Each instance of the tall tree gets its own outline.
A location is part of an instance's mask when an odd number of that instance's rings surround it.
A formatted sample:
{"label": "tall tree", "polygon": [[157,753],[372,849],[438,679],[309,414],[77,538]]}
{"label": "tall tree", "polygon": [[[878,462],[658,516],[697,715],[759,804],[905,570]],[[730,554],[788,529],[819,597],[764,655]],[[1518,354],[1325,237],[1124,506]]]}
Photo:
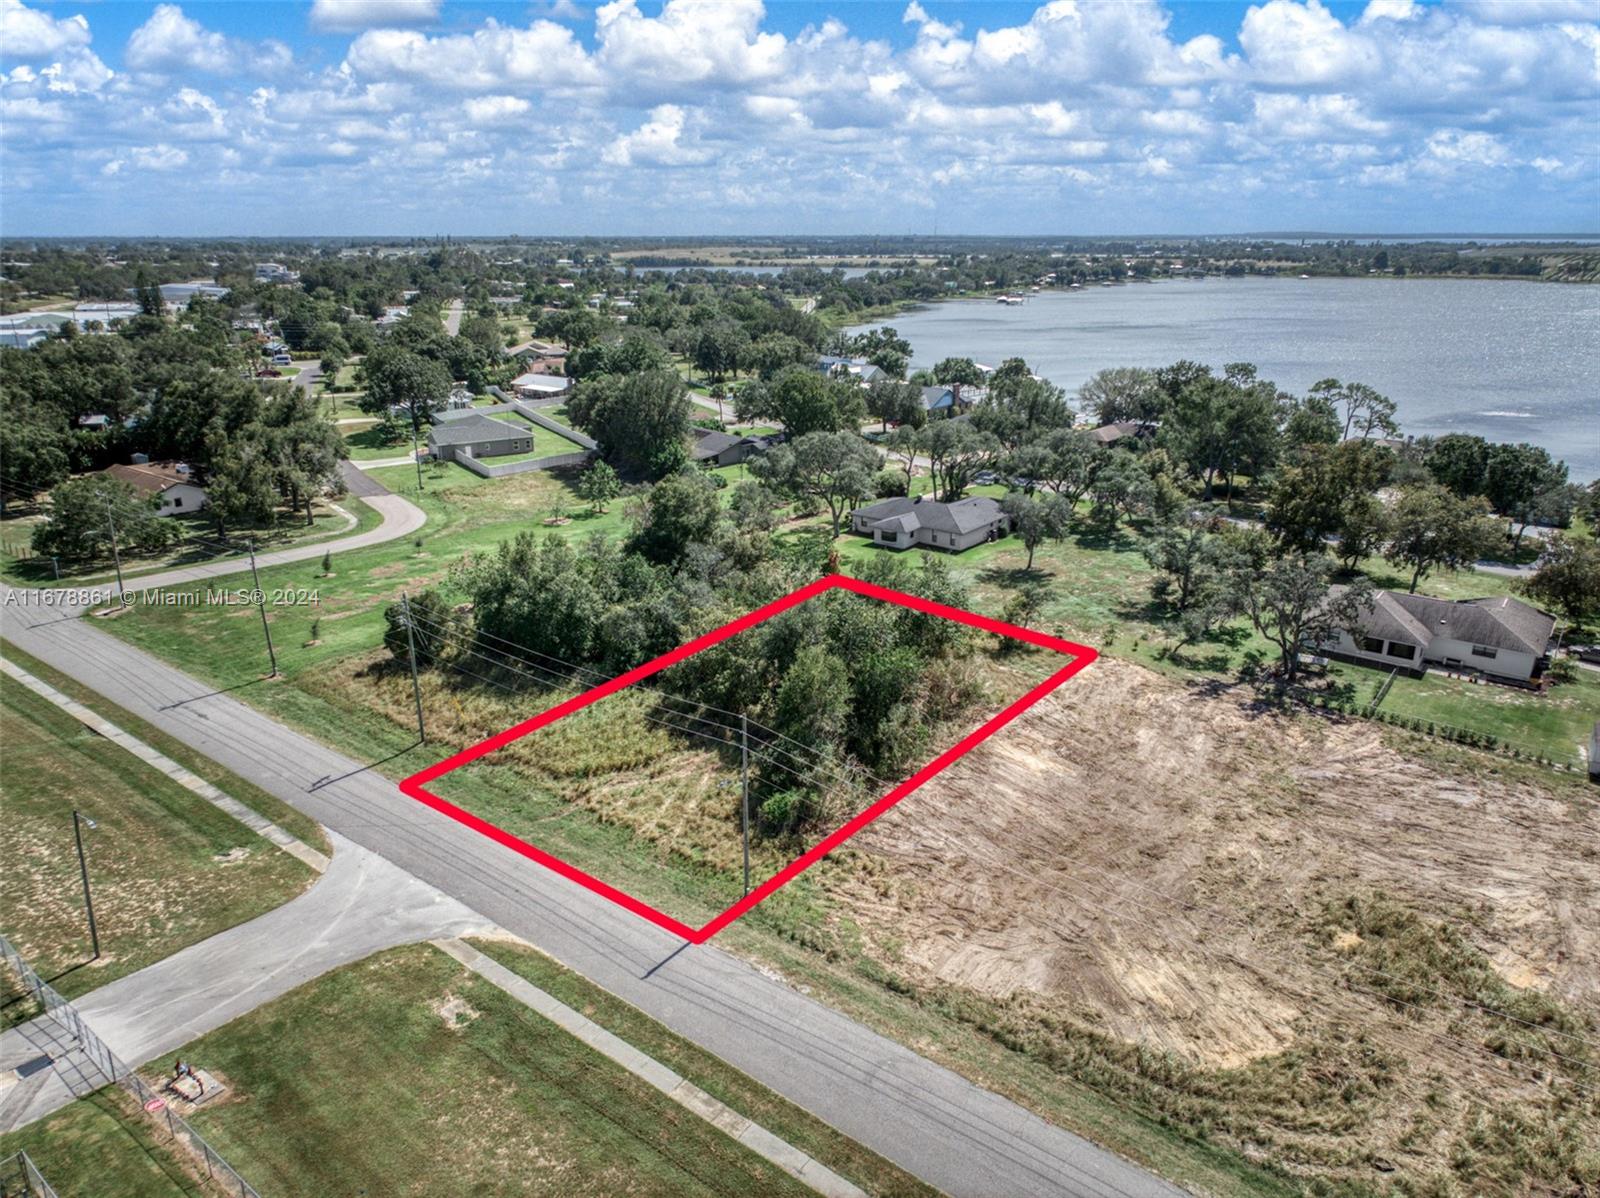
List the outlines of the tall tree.
{"label": "tall tree", "polygon": [[872,416],[878,418],[885,431],[890,423],[920,427],[926,422],[927,413],[922,401],[921,389],[914,384],[892,380],[877,380],[866,389],[866,410]]}
{"label": "tall tree", "polygon": [[169,518],[160,517],[153,502],[124,483],[101,473],[63,481],[52,490],[49,500],[49,519],[34,526],[30,544],[40,554],[79,561],[110,558],[114,530],[119,552],[152,552],[171,544],[179,534],[178,526]]}
{"label": "tall tree", "polygon": [[1110,452],[1095,474],[1089,486],[1093,519],[1109,531],[1114,529],[1124,516],[1133,514],[1145,507],[1152,498],[1154,489],[1150,478],[1132,453],[1119,449]]}
{"label": "tall tree", "polygon": [[1298,464],[1281,469],[1272,487],[1264,515],[1264,525],[1287,548],[1307,552],[1319,551],[1327,537],[1339,532],[1354,498],[1369,495],[1382,484],[1386,470],[1385,451],[1381,447],[1359,440],[1330,445],[1305,445]]}
{"label": "tall tree", "polygon": [[1575,624],[1584,625],[1600,619],[1600,546],[1592,539],[1554,534],[1546,541],[1533,574],[1522,585],[1523,592],[1536,602],[1557,609]]}
{"label": "tall tree", "polygon": [[944,385],[982,386],[984,379],[983,373],[971,358],[946,357],[934,365],[931,372],[935,383]]}
{"label": "tall tree", "polygon": [[1553,461],[1545,448],[1524,444],[1494,444],[1489,447],[1486,457],[1483,492],[1493,508],[1515,526],[1513,549],[1518,548],[1526,529],[1549,504],[1540,502],[1566,485],[1567,468],[1564,462]]}
{"label": "tall tree", "polygon": [[1469,434],[1453,433],[1440,438],[1432,444],[1426,459],[1426,467],[1435,480],[1459,496],[1481,495],[1485,492],[1489,445],[1483,437]]}
{"label": "tall tree", "polygon": [[1488,516],[1488,504],[1480,498],[1459,498],[1437,484],[1408,488],[1392,508],[1386,557],[1392,563],[1412,571],[1410,591],[1414,593],[1420,580],[1436,569],[1456,570],[1469,565],[1503,541],[1501,530]]}
{"label": "tall tree", "polygon": [[947,502],[959,499],[971,484],[973,476],[997,457],[1002,446],[994,437],[982,432],[966,421],[941,420],[924,427],[918,434],[918,445],[928,457],[934,491],[938,498]]}
{"label": "tall tree", "polygon": [[813,432],[776,448],[752,465],[752,472],[772,486],[821,500],[829,509],[834,539],[839,535],[842,516],[850,506],[872,492],[873,477],[880,464],[878,453],[856,434],[849,432]]}
{"label": "tall tree", "polygon": [[1102,424],[1136,421],[1149,424],[1159,421],[1167,397],[1158,384],[1154,372],[1142,368],[1119,367],[1100,370],[1078,388],[1079,408],[1092,414]]}
{"label": "tall tree", "polygon": [[615,470],[603,460],[596,459],[581,475],[576,486],[578,495],[587,502],[594,513],[598,514],[606,512],[606,505],[621,493],[621,484]]}
{"label": "tall tree", "polygon": [[1002,505],[1011,523],[1012,530],[1022,541],[1027,553],[1026,570],[1033,570],[1036,549],[1047,540],[1058,540],[1065,536],[1070,524],[1072,509],[1061,497],[1053,495],[1040,499],[1018,493],[1012,493],[1005,498]]}
{"label": "tall tree", "polygon": [[1309,389],[1309,396],[1325,400],[1333,404],[1343,417],[1342,438],[1347,439],[1353,436],[1365,439],[1373,436],[1394,437],[1399,432],[1395,418],[1396,404],[1369,386],[1359,383],[1343,383],[1334,377],[1319,381]]}
{"label": "tall tree", "polygon": [[741,418],[776,419],[795,438],[817,430],[831,432],[857,428],[867,413],[863,390],[853,381],[828,378],[817,371],[801,366],[791,366],[781,371],[770,383],[748,386],[739,392],[737,402]]}
{"label": "tall tree", "polygon": [[1281,677],[1286,684],[1293,681],[1298,671],[1300,652],[1326,642],[1338,631],[1355,627],[1363,612],[1371,607],[1371,581],[1363,578],[1334,594],[1329,581],[1334,564],[1326,555],[1296,553],[1269,560],[1263,567],[1247,566],[1236,571],[1233,582],[1240,605],[1259,634],[1275,645],[1279,652]]}
{"label": "tall tree", "polygon": [[607,457],[639,471],[658,476],[669,473],[684,461],[692,408],[683,380],[672,370],[653,370],[631,375],[603,375],[580,383],[568,403],[568,413],[577,425],[598,441]]}
{"label": "tall tree", "polygon": [[972,412],[971,421],[979,430],[993,435],[1004,445],[1014,448],[1050,429],[1071,427],[1073,416],[1063,391],[1049,382],[1016,372],[997,371],[995,377],[983,399]]}
{"label": "tall tree", "polygon": [[449,371],[443,362],[392,343],[386,343],[375,348],[363,361],[360,368],[366,392],[358,402],[362,410],[382,417],[394,412],[410,422],[415,432],[436,408],[443,406],[450,392],[452,379]]}
{"label": "tall tree", "polygon": [[664,478],[650,489],[643,501],[627,543],[627,548],[658,564],[671,565],[681,562],[693,544],[710,544],[722,515],[716,488],[698,471],[684,470]]}

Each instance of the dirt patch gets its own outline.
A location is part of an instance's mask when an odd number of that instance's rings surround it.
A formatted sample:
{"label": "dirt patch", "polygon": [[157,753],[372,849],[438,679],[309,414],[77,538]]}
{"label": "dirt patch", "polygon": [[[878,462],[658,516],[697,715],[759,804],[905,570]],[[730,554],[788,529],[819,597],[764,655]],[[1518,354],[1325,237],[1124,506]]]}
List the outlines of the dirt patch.
{"label": "dirt patch", "polygon": [[1191,687],[1128,663],[1103,659],[873,825],[857,841],[871,864],[843,882],[843,893],[874,957],[922,986],[966,991],[998,1003],[1031,1030],[1066,1021],[1126,1043],[1162,1050],[1213,1078],[1244,1070],[1264,1076],[1337,1029],[1355,1029],[1410,1083],[1376,1082],[1370,1124],[1347,1127],[1336,1139],[1404,1134],[1425,1076],[1449,1077],[1463,1100],[1536,1096],[1540,1088],[1473,1042],[1501,1024],[1463,1029],[1460,1003],[1416,989],[1412,1009],[1382,1001],[1362,934],[1327,913],[1346,896],[1384,893],[1405,912],[1452,929],[1510,985],[1594,1019],[1600,1006],[1600,808],[1570,803],[1536,784],[1452,774],[1397,749],[1370,723],[1267,711],[1248,690]]}
{"label": "dirt patch", "polygon": [[465,999],[453,994],[447,994],[444,999],[430,1003],[431,1007],[449,1029],[458,1030],[468,1025],[480,1017],[481,1013]]}

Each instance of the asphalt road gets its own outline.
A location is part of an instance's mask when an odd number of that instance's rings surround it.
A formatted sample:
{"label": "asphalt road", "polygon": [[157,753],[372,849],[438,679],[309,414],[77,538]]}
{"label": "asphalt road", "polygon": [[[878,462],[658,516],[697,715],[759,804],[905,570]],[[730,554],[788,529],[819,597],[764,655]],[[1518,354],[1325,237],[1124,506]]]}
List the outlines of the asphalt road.
{"label": "asphalt road", "polygon": [[219,691],[98,629],[94,620],[9,602],[1,608],[4,635],[14,643],[361,845],[526,940],[948,1194],[978,1198],[1049,1195],[1170,1198],[1183,1192],[1087,1141],[1067,1133],[710,945],[690,946],[620,908],[400,794],[395,784],[371,768],[277,723],[228,692],[275,684],[251,677]]}

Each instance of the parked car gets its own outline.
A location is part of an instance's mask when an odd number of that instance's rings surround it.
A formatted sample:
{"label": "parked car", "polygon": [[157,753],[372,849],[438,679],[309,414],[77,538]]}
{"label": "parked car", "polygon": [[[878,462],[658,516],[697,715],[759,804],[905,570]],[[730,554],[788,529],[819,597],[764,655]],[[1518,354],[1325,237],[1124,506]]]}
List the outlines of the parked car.
{"label": "parked car", "polygon": [[290,354],[286,353],[279,353],[272,356],[272,362],[277,365],[291,365],[293,360]]}
{"label": "parked car", "polygon": [[994,485],[1000,481],[999,476],[992,471],[984,470],[976,473],[973,478],[974,485]]}

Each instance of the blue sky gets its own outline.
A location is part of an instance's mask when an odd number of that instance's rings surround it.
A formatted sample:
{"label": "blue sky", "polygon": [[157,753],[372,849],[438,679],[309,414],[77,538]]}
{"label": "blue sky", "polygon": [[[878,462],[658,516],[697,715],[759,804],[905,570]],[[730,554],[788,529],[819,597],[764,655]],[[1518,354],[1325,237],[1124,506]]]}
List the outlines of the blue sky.
{"label": "blue sky", "polygon": [[118,3],[0,0],[0,228],[9,235],[773,233],[1100,233],[1257,231],[1558,233],[1600,231],[1600,5],[1593,0],[1495,0],[1161,4],[1154,0],[1052,0],[1048,3],[850,2],[768,3],[757,0],[537,0],[503,4],[426,0],[317,0],[305,3]]}

